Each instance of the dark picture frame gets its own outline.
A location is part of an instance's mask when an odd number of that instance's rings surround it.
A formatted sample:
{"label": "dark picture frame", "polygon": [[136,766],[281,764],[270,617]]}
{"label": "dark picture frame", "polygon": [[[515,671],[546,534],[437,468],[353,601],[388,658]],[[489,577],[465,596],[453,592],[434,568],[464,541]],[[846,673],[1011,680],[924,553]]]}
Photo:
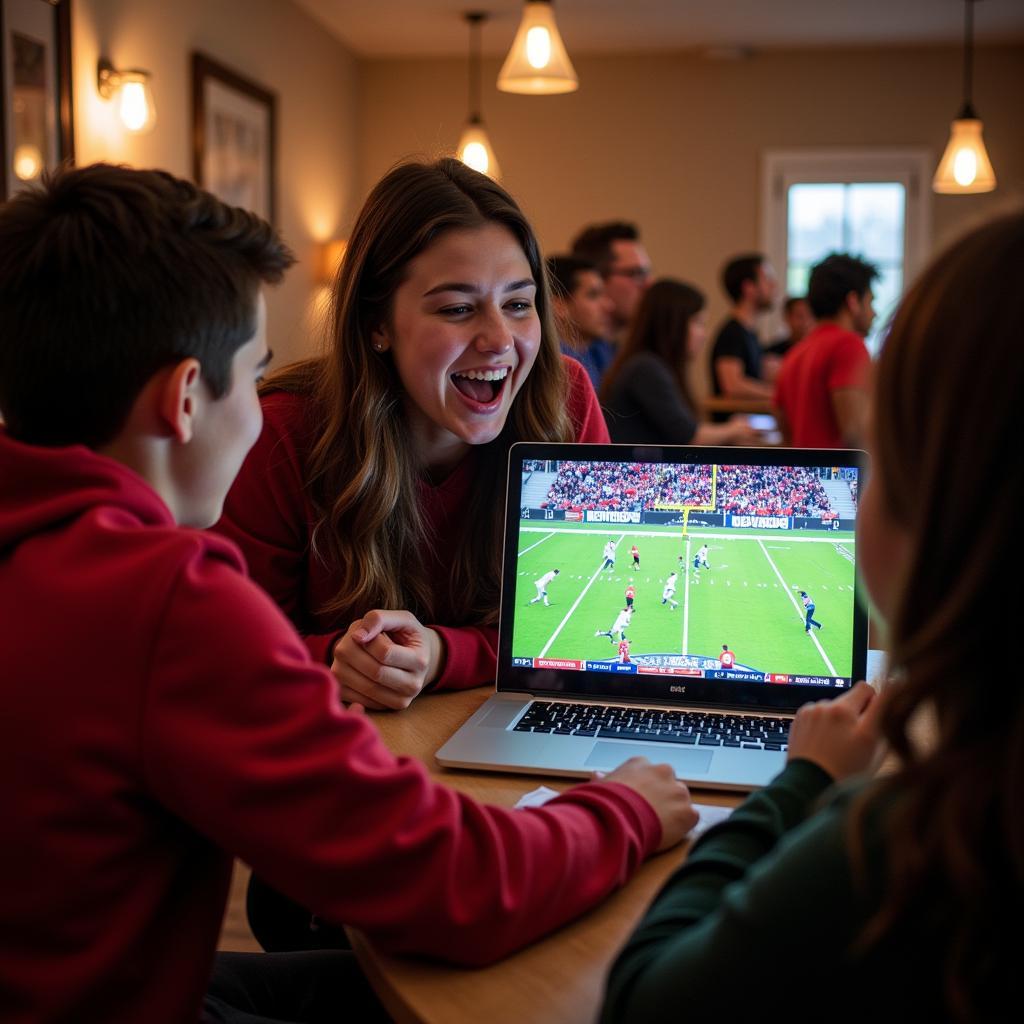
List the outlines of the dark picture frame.
{"label": "dark picture frame", "polygon": [[0,106],[0,136],[4,156],[0,163],[0,200],[6,200],[20,188],[38,181],[43,171],[74,160],[71,45],[71,0],[0,0],[0,81],[3,85]]}
{"label": "dark picture frame", "polygon": [[201,53],[195,52],[192,57],[193,142],[193,173],[196,183],[230,205],[244,207],[274,224],[276,213],[276,94]]}

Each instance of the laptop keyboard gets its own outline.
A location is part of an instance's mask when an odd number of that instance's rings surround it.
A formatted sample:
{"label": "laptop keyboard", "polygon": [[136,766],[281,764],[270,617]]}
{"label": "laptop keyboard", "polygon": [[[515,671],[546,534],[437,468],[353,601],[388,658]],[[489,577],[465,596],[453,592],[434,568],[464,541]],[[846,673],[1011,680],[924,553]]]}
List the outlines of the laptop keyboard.
{"label": "laptop keyboard", "polygon": [[783,751],[787,749],[790,718],[690,711],[538,701],[534,700],[514,727],[514,731],[663,742],[690,745],[727,747]]}

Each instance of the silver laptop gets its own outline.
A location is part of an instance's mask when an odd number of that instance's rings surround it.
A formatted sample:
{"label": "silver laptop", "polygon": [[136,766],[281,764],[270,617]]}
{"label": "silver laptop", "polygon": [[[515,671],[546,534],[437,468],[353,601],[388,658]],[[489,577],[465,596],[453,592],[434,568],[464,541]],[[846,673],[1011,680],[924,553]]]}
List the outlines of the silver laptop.
{"label": "silver laptop", "polygon": [[745,790],[766,784],[784,765],[789,722],[801,703],[836,696],[866,674],[867,623],[857,590],[855,519],[866,456],[858,451],[530,444],[513,445],[510,453],[496,691],[436,754],[444,766],[577,776],[613,769],[634,754],[671,764],[679,778],[698,786]]}

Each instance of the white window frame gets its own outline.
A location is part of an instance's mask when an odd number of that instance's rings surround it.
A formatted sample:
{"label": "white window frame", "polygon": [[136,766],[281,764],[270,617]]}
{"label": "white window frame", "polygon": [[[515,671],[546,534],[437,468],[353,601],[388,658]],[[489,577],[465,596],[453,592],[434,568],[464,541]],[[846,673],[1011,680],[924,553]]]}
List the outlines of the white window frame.
{"label": "white window frame", "polygon": [[[906,198],[903,264],[904,288],[914,280],[925,264],[931,241],[931,204],[929,186],[935,155],[923,148],[846,148],[840,149],[813,149],[769,150],[762,153],[760,247],[777,271],[784,287],[788,236],[787,195],[791,185],[805,183],[830,183],[899,182],[904,185]],[[768,326],[771,336],[777,336],[781,325],[781,316],[775,311]]]}

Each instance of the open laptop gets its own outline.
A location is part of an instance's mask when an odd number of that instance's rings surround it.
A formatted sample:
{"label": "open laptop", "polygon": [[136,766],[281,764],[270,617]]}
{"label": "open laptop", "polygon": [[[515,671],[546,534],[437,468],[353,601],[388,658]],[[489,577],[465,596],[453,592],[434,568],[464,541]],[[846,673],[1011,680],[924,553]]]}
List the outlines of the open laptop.
{"label": "open laptop", "polygon": [[672,765],[678,777],[697,786],[745,790],[766,784],[784,765],[789,722],[801,703],[836,696],[866,674],[867,623],[859,596],[854,527],[866,456],[854,450],[517,444],[510,451],[496,691],[440,750],[436,758],[444,766],[582,776],[613,769],[634,754]]}

